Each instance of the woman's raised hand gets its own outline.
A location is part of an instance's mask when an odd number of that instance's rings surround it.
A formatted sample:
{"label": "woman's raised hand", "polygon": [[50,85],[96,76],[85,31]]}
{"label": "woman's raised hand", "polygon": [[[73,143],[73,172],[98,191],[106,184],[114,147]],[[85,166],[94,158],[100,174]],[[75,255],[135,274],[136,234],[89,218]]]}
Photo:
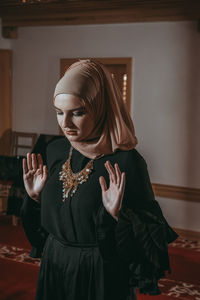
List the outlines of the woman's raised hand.
{"label": "woman's raised hand", "polygon": [[40,202],[40,196],[41,192],[43,189],[47,180],[47,169],[46,165],[43,165],[42,155],[38,154],[37,153],[37,157],[33,152],[32,154],[28,153],[27,156],[27,160],[25,157],[23,160],[23,177],[25,188],[29,196],[34,200],[38,202]]}
{"label": "woman's raised hand", "polygon": [[104,178],[102,175],[99,179],[102,191],[102,199],[104,206],[109,213],[118,221],[118,217],[119,211],[121,207],[124,193],[125,183],[125,172],[121,173],[121,172],[117,163],[116,162],[113,169],[113,167],[109,161],[105,162],[105,166],[109,174],[109,178],[110,182],[109,188],[108,189]]}

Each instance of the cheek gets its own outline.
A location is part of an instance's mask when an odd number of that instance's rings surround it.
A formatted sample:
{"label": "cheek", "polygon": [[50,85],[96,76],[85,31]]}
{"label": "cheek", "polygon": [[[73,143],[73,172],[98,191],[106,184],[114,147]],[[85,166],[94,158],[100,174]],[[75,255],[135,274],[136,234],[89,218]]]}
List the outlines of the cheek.
{"label": "cheek", "polygon": [[61,125],[61,117],[58,115],[56,116],[58,124]]}
{"label": "cheek", "polygon": [[81,121],[79,125],[80,125],[80,128],[84,131],[88,131],[86,132],[91,131],[92,131],[94,127],[94,120],[88,117],[85,118]]}
{"label": "cheek", "polygon": [[88,120],[87,125],[86,123],[87,129],[88,134],[90,132],[92,132],[95,126],[94,121],[92,120]]}

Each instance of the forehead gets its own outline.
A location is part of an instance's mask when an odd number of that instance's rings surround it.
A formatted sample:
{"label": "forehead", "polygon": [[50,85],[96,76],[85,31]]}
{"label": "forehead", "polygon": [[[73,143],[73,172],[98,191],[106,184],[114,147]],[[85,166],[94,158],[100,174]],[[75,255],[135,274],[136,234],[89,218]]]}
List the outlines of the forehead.
{"label": "forehead", "polygon": [[60,94],[56,96],[54,100],[54,105],[58,108],[60,109],[71,110],[84,106],[84,100],[74,95],[68,94]]}

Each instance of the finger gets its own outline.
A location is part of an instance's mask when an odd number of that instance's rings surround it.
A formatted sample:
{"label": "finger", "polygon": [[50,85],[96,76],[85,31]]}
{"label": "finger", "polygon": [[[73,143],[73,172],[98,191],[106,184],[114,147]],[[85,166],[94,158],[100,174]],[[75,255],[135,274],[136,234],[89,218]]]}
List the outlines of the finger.
{"label": "finger", "polygon": [[38,168],[40,169],[42,176],[43,174],[43,160],[41,154],[37,154],[38,166]]}
{"label": "finger", "polygon": [[124,192],[125,184],[125,172],[123,172],[121,176],[120,188],[122,192],[123,190]]}
{"label": "finger", "polygon": [[122,177],[121,180],[122,178],[120,185],[120,196],[116,204],[116,205],[118,209],[118,211],[121,209],[122,203],[124,197],[125,181],[125,172],[122,173]]}
{"label": "finger", "polygon": [[43,168],[43,160],[41,154],[37,154],[37,156],[39,168]]}
{"label": "finger", "polygon": [[126,180],[125,179],[125,172],[122,173],[122,174],[120,186],[121,194],[120,209],[121,207],[124,194]]}
{"label": "finger", "polygon": [[28,173],[28,171],[27,162],[25,158],[23,158],[22,165],[23,169],[23,173],[24,175]]}
{"label": "finger", "polygon": [[109,174],[110,180],[111,181],[116,183],[116,176],[115,171],[110,162],[108,160],[105,164],[105,166]]}
{"label": "finger", "polygon": [[99,181],[102,191],[103,192],[104,192],[108,189],[107,188],[106,182],[103,176],[101,176],[100,178],[99,176]]}
{"label": "finger", "polygon": [[42,169],[43,169],[43,178],[46,182],[48,175],[47,167],[45,164]]}
{"label": "finger", "polygon": [[36,156],[33,152],[31,155],[32,163],[33,170],[37,170],[38,166],[37,168],[37,163]]}
{"label": "finger", "polygon": [[115,166],[116,176],[116,180],[119,188],[121,181],[121,172],[118,164],[116,162],[114,166]]}
{"label": "finger", "polygon": [[31,154],[29,153],[27,153],[27,162],[28,170],[32,170],[33,168],[32,167]]}

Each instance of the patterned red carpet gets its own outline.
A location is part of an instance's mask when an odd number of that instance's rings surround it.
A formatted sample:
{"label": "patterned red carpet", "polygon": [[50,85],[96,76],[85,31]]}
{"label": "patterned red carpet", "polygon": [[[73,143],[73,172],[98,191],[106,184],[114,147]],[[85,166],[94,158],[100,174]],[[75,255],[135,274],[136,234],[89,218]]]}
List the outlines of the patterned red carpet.
{"label": "patterned red carpet", "polygon": [[[5,216],[0,218],[0,274],[0,300],[34,300],[35,289],[37,280],[37,276],[40,262],[39,259],[31,259],[28,255],[30,247],[20,224],[17,226],[12,226],[10,217]],[[194,241],[186,240],[182,238],[178,238],[169,248],[170,258],[172,270],[172,274],[167,274],[166,278],[161,279],[159,283],[160,288],[163,294],[153,297],[154,296],[138,295],[138,300],[146,300],[154,298],[158,300],[173,300],[177,299],[188,300],[200,300],[200,241]]]}

